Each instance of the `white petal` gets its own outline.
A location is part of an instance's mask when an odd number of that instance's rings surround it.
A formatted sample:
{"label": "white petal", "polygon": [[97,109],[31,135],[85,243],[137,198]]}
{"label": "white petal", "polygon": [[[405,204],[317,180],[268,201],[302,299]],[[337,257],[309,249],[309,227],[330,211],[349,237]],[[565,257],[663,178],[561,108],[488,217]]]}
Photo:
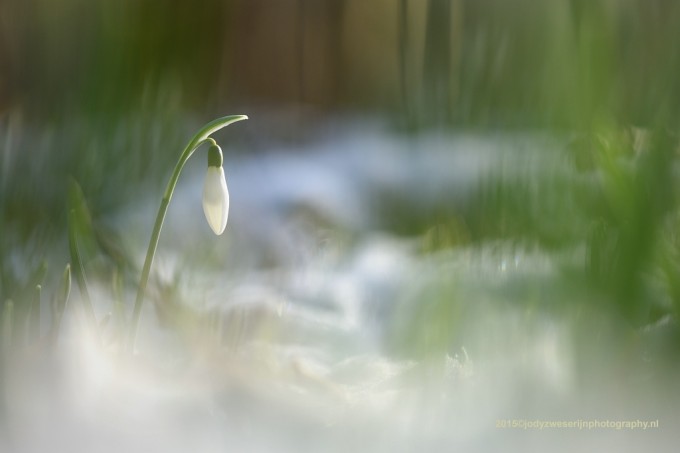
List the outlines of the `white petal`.
{"label": "white petal", "polygon": [[209,166],[206,176],[203,194],[203,209],[208,223],[215,234],[221,235],[226,227],[228,217],[229,205],[229,196],[226,184],[223,168],[219,167]]}

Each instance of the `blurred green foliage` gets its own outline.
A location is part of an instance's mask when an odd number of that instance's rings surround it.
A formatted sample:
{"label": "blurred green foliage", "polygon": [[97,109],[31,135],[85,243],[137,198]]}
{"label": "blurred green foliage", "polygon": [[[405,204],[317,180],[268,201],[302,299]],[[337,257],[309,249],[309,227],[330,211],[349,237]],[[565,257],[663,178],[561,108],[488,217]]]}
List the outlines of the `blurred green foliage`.
{"label": "blurred green foliage", "polygon": [[173,90],[179,90],[185,107],[201,105],[213,97],[213,89],[220,74],[221,60],[226,45],[224,25],[229,3],[218,0],[203,0],[197,3],[172,0],[144,0],[100,1],[64,0],[57,3],[43,0],[9,1],[3,3],[3,53],[2,90],[11,102],[18,103],[32,115],[57,119],[66,114],[76,115],[80,113],[106,115],[110,118],[143,108],[148,97],[160,94],[157,86],[170,82]]}
{"label": "blurred green foliage", "polygon": [[462,1],[440,32],[443,37],[452,36],[455,23],[463,30],[457,31],[459,52],[447,64],[431,65],[429,71],[449,71],[451,83],[447,91],[437,95],[448,100],[451,122],[473,125],[541,125],[594,130],[605,121],[651,127],[662,111],[669,117],[677,118],[679,81],[676,76],[680,55],[678,46],[680,6],[673,2],[655,1],[625,1],[621,2],[577,0],[546,2],[528,0],[506,1],[488,0],[484,1]]}
{"label": "blurred green foliage", "polygon": [[[680,246],[677,239],[678,216],[676,168],[680,106],[680,3],[661,0],[465,0],[391,1],[333,0],[268,2],[247,0],[154,0],[90,1],[6,0],[0,6],[0,258],[0,303],[35,289],[35,281],[16,275],[16,251],[30,256],[26,268],[37,268],[42,251],[65,236],[68,175],[78,180],[95,224],[135,198],[142,187],[160,187],[186,140],[192,115],[205,116],[237,103],[299,113],[298,129],[307,127],[302,107],[312,106],[331,114],[341,111],[384,114],[408,131],[468,128],[483,132],[512,129],[544,129],[569,145],[548,164],[518,174],[501,172],[483,181],[464,209],[450,207],[417,220],[398,210],[401,200],[391,200],[383,215],[394,217],[393,230],[401,234],[428,234],[427,252],[499,239],[537,246],[556,254],[585,249],[583,260],[564,265],[593,302],[635,328],[680,310]],[[439,350],[456,338],[447,319],[456,317],[454,290],[448,287],[429,295],[411,327],[414,351]],[[266,135],[277,129],[261,119],[258,134]]]}

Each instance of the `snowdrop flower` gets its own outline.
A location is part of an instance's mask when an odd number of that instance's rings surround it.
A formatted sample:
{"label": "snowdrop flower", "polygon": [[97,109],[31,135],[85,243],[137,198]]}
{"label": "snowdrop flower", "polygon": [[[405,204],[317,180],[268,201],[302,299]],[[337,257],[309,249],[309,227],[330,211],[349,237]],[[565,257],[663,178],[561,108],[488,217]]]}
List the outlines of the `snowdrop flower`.
{"label": "snowdrop flower", "polygon": [[223,161],[222,151],[218,145],[215,144],[210,146],[208,153],[208,168],[205,180],[203,195],[203,208],[208,224],[216,235],[221,235],[225,229],[227,223],[229,207],[229,195],[222,165]]}
{"label": "snowdrop flower", "polygon": [[141,276],[131,320],[127,347],[132,353],[136,341],[137,331],[149,277],[164,220],[181,172],[186,163],[196,150],[204,144],[210,144],[208,159],[208,169],[205,182],[203,197],[203,207],[206,218],[212,230],[218,235],[222,234],[226,226],[229,206],[229,198],[222,164],[223,160],[221,150],[210,135],[235,122],[249,119],[244,115],[230,115],[213,120],[202,127],[190,141],[184,149],[178,160],[168,183],[159,208],[147,252]]}

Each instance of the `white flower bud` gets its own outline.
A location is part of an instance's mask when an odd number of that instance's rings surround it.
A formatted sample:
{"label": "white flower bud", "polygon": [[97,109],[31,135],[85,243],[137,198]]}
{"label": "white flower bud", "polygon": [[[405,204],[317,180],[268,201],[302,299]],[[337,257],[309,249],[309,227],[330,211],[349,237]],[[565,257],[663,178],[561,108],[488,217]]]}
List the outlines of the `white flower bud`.
{"label": "white flower bud", "polygon": [[229,196],[224,173],[222,166],[209,166],[206,175],[203,196],[203,208],[207,221],[209,225],[216,235],[221,235],[225,229],[227,223],[229,207]]}

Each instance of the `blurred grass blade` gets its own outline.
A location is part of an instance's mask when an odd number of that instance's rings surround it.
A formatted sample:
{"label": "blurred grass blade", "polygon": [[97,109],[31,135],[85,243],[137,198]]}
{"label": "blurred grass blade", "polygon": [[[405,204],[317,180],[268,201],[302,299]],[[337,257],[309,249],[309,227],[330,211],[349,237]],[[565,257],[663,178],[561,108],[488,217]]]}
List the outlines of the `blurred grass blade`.
{"label": "blurred grass blade", "polygon": [[9,352],[12,347],[12,342],[14,323],[14,305],[13,300],[9,299],[4,302],[2,317],[2,340],[3,352]]}
{"label": "blurred grass blade", "polygon": [[32,302],[30,313],[29,324],[29,333],[30,339],[34,341],[39,339],[40,335],[41,319],[41,297],[42,289],[41,285],[36,285],[34,295]]}
{"label": "blurred grass blade", "polygon": [[27,283],[28,285],[28,290],[33,289],[37,286],[42,284],[47,273],[48,267],[47,261],[44,258],[40,263],[36,269],[34,269],[29,278]]}
{"label": "blurred grass blade", "polygon": [[12,341],[13,347],[22,346],[27,339],[27,333],[30,337],[30,325],[36,288],[41,286],[46,275],[48,267],[47,261],[43,259],[30,273],[25,283],[22,283],[18,291],[14,296],[15,300],[12,311]]}
{"label": "blurred grass blade", "polygon": [[125,332],[127,332],[128,326],[128,322],[125,311],[125,307],[123,301],[124,297],[123,292],[123,276],[121,270],[115,267],[112,279],[112,283],[114,298],[114,303],[112,312],[114,324],[121,334],[119,340],[122,345],[125,341]]}
{"label": "blurred grass blade", "polygon": [[60,288],[55,302],[50,338],[51,342],[54,343],[58,337],[64,312],[70,295],[71,287],[71,271],[70,264],[67,264],[64,271]]}
{"label": "blurred grass blade", "polygon": [[88,257],[94,254],[98,249],[96,236],[92,218],[82,188],[76,180],[70,177],[68,184],[68,205],[69,211],[74,210],[74,224],[76,235],[78,239],[79,251],[83,260],[86,261]]}
{"label": "blurred grass blade", "polygon": [[87,325],[98,340],[99,338],[99,333],[96,319],[89,294],[87,282],[81,256],[78,245],[78,232],[81,227],[86,227],[91,224],[88,210],[82,197],[82,191],[76,181],[72,179],[69,182],[69,208],[68,225],[69,247],[71,261],[80,293]]}

